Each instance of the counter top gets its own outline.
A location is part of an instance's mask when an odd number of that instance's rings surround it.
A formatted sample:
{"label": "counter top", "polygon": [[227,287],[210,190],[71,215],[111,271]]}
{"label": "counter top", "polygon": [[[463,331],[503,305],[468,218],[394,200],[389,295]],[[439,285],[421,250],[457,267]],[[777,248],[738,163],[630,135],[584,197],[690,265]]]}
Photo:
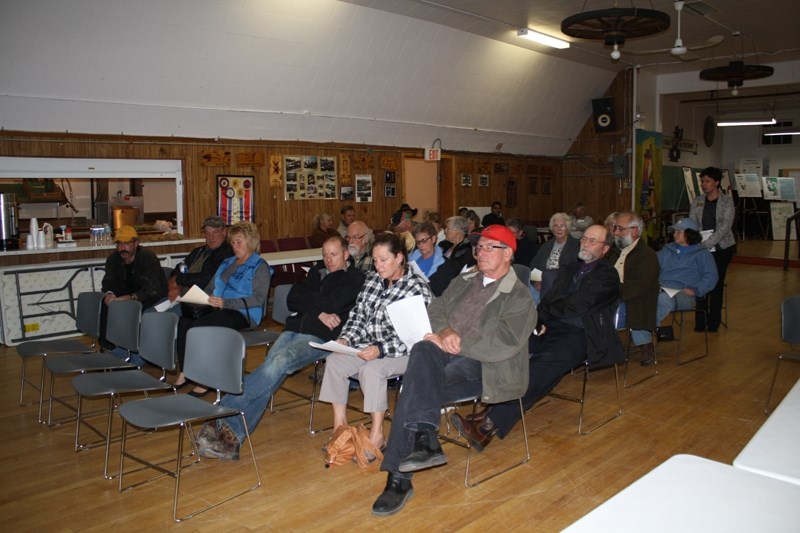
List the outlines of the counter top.
{"label": "counter top", "polygon": [[[0,252],[0,257],[13,256],[43,254],[92,251],[99,250],[108,250],[109,252],[116,249],[114,244],[109,245],[91,246],[88,240],[76,240],[77,246],[47,248],[27,249]],[[196,238],[194,239],[185,238],[181,239],[145,242],[140,241],[140,245],[146,247],[173,245],[190,244],[204,243],[206,241],[202,238]]]}

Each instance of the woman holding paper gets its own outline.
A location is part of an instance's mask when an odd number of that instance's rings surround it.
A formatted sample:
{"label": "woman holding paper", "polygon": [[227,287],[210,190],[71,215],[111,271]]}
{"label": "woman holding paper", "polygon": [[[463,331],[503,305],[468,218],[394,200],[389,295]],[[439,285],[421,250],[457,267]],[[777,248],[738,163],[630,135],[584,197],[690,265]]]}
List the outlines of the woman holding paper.
{"label": "woman holding paper", "polygon": [[387,304],[420,294],[426,305],[432,300],[432,294],[426,282],[408,268],[408,260],[404,240],[396,234],[384,233],[376,238],[372,250],[373,263],[376,271],[369,274],[338,340],[340,344],[360,349],[356,355],[333,353],[326,358],[326,368],[321,387],[320,400],[333,403],[334,429],[347,424],[346,416],[350,376],[357,374],[364,397],[363,411],[371,414],[372,420],[370,439],[376,447],[381,448],[385,442],[383,430],[384,414],[388,408],[387,393],[387,378],[404,374],[408,361],[408,347],[402,342],[394,328],[387,312]]}
{"label": "woman holding paper", "polygon": [[[186,336],[189,329],[198,326],[219,326],[238,330],[259,325],[261,321],[265,302],[268,296],[271,275],[268,266],[258,253],[260,246],[260,235],[257,227],[252,222],[239,222],[230,227],[228,237],[235,255],[224,260],[205,289],[208,296],[208,312],[196,318],[182,316],[178,326],[177,350],[180,367],[184,366]],[[181,371],[174,385],[179,388],[189,383]],[[196,387],[190,394],[201,397],[209,391],[205,388]]]}
{"label": "woman holding paper", "polygon": [[723,171],[715,167],[708,167],[700,172],[700,184],[703,194],[694,198],[690,208],[690,218],[698,224],[704,237],[703,246],[713,253],[718,275],[716,286],[703,298],[698,298],[696,307],[701,310],[708,309],[708,317],[702,311],[695,314],[695,331],[701,332],[706,329],[710,332],[716,332],[721,322],[721,309],[727,268],[735,252],[735,238],[733,232],[733,226],[735,207],[731,196],[722,192],[720,185]]}

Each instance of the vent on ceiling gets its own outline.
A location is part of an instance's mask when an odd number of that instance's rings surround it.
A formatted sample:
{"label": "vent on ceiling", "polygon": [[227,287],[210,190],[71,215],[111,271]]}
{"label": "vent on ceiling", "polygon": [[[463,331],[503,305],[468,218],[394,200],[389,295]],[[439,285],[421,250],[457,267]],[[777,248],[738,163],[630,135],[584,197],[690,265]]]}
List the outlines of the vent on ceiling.
{"label": "vent on ceiling", "polygon": [[706,16],[721,13],[717,9],[711,6],[703,0],[699,0],[697,1],[687,1],[684,6],[683,9],[684,12],[690,15],[694,15],[706,17]]}

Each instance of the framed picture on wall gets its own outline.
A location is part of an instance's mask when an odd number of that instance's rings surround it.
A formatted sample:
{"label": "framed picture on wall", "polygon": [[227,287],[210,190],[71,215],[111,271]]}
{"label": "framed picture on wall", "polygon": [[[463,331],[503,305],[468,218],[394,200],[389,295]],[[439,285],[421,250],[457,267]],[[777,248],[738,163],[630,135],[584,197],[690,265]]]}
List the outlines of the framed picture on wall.
{"label": "framed picture on wall", "polygon": [[385,185],[385,192],[384,196],[387,198],[392,198],[396,197],[396,187],[393,185]]}
{"label": "framed picture on wall", "polygon": [[394,171],[386,171],[385,174],[385,183],[395,183],[396,179],[396,172]]}
{"label": "framed picture on wall", "polygon": [[472,185],[472,176],[469,174],[462,174],[461,177],[461,183],[462,187],[471,187]]}
{"label": "framed picture on wall", "polygon": [[483,174],[479,176],[479,187],[488,187],[489,185],[489,175],[485,174]]}
{"label": "framed picture on wall", "polygon": [[218,215],[229,225],[244,221],[253,221],[254,213],[254,176],[217,175],[217,207]]}
{"label": "framed picture on wall", "polygon": [[542,178],[542,194],[546,194],[547,195],[551,194],[551,182],[550,178]]}
{"label": "framed picture on wall", "polygon": [[528,194],[530,195],[534,195],[538,194],[538,177],[533,176],[529,176],[528,179]]}

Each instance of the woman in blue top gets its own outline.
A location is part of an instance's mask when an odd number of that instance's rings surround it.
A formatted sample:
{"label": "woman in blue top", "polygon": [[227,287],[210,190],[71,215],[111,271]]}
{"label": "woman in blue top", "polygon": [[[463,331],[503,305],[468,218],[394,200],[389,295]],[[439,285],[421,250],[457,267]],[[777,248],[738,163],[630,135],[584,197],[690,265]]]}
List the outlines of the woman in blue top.
{"label": "woman in blue top", "polygon": [[714,288],[718,280],[717,269],[712,255],[701,243],[698,224],[690,218],[684,218],[669,229],[674,230],[674,242],[666,244],[657,254],[660,267],[659,282],[661,289],[658,296],[657,311],[657,323],[661,322],[670,312],[677,310],[689,310],[695,308],[695,298],[702,298]]}
{"label": "woman in blue top", "polygon": [[[224,260],[205,290],[209,294],[208,307],[205,313],[198,317],[182,316],[178,326],[177,349],[179,364],[183,369],[185,356],[186,334],[190,328],[198,326],[219,326],[238,330],[258,326],[262,319],[264,304],[267,300],[271,277],[268,265],[258,254],[260,246],[260,235],[257,226],[250,222],[241,222],[233,225],[229,230],[228,237],[235,255]],[[181,371],[174,385],[179,388],[189,383]],[[208,389],[197,387],[190,394],[196,396],[201,396],[207,393]]]}
{"label": "woman in blue top", "polygon": [[422,222],[416,226],[412,232],[416,243],[416,247],[409,257],[409,262],[414,261],[428,279],[435,273],[438,268],[445,260],[442,249],[437,244],[437,235],[435,227],[429,222]]}

